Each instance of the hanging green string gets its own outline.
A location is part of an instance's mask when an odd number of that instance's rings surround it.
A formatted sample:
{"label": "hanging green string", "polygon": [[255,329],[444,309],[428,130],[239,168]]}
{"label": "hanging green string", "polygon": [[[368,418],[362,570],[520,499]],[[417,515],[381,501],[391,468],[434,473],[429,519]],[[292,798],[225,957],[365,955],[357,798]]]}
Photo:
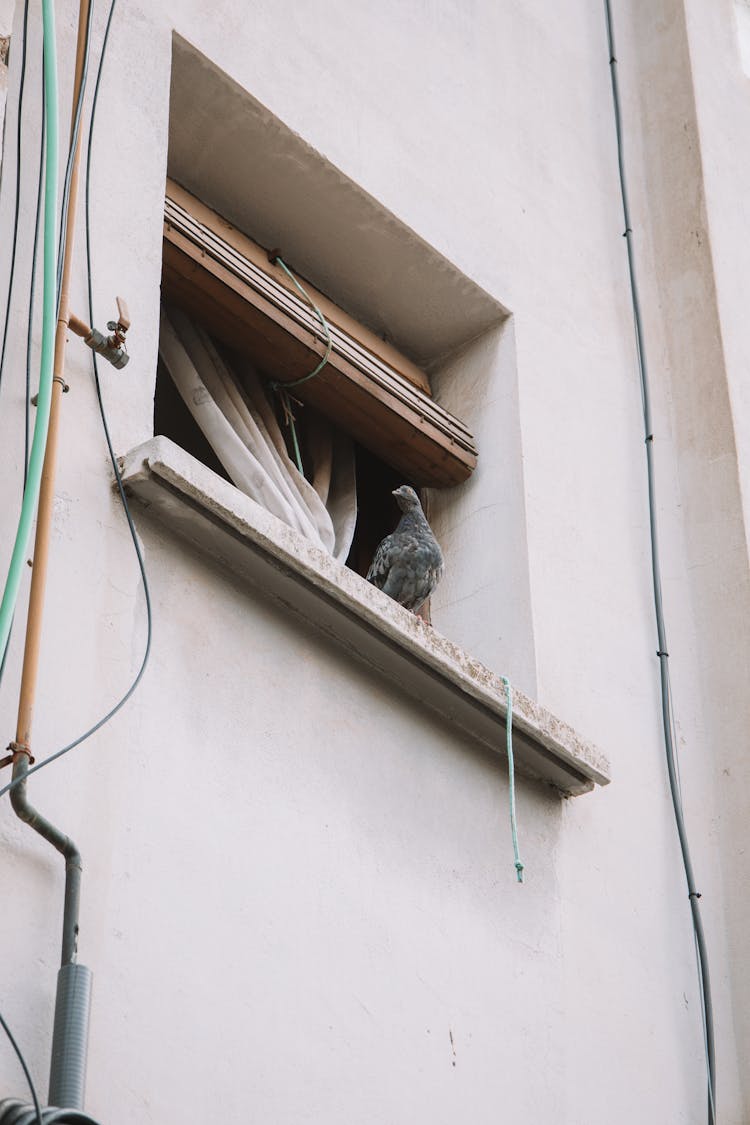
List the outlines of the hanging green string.
{"label": "hanging green string", "polygon": [[513,709],[511,684],[507,677],[500,677],[505,687],[507,704],[506,723],[506,744],[508,763],[510,815],[512,839],[515,861],[515,865],[518,883],[522,883],[524,866],[520,859],[516,817],[514,761],[512,739],[512,731]]}
{"label": "hanging green string", "polygon": [[274,263],[280,266],[308,305],[316,314],[319,319],[325,335],[327,347],[324,355],[316,367],[308,374],[296,380],[282,384],[274,383],[274,387],[282,386],[285,390],[300,385],[311,379],[319,373],[327,363],[332,349],[332,339],[328,323],[324,315],[291,271],[279,256],[275,256]]}
{"label": "hanging green string", "polygon": [[281,383],[274,381],[270,384],[273,390],[279,394],[284,412],[285,421],[290,430],[296,464],[300,473],[304,476],[303,466],[293,411],[291,405],[291,397],[288,393],[289,388],[299,386],[316,376],[326,365],[330,356],[332,348],[332,339],[329,327],[324,315],[291,271],[277,254],[273,259],[274,264],[279,265],[305,301],[316,314],[322,326],[326,340],[326,350],[321,360],[311,372],[291,382]]}

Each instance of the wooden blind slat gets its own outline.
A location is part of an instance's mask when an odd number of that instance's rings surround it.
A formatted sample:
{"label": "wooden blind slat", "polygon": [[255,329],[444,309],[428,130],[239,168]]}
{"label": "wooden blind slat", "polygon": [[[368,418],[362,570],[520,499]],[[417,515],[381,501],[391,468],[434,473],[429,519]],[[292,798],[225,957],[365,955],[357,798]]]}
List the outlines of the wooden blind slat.
{"label": "wooden blind slat", "polygon": [[[298,379],[313,368],[326,349],[320,321],[306,303],[275,276],[263,250],[183,189],[169,181],[165,209],[162,288],[164,297],[185,307],[219,337],[246,354],[264,374],[282,383]],[[426,376],[390,345],[385,345],[317,292],[314,296],[330,324],[333,346],[328,363],[316,377],[294,389],[294,395],[325,413],[366,447],[419,485],[448,486],[466,480],[476,465],[477,451],[467,427],[430,397]]]}

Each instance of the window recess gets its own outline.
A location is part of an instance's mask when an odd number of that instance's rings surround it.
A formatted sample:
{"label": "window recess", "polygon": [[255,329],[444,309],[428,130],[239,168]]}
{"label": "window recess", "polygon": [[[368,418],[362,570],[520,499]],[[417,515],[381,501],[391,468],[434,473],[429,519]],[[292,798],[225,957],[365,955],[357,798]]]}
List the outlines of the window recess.
{"label": "window recess", "polygon": [[[211,332],[231,346],[253,357],[259,368],[282,385],[310,373],[326,349],[318,316],[294,291],[280,268],[272,265],[266,251],[174,181],[168,179],[165,204],[162,287],[164,299],[180,305],[200,319]],[[465,482],[477,464],[477,449],[468,427],[432,399],[426,373],[304,281],[305,288],[329,321],[333,345],[328,362],[317,376],[292,390],[295,396],[318,409],[367,448],[419,486],[446,487]]]}

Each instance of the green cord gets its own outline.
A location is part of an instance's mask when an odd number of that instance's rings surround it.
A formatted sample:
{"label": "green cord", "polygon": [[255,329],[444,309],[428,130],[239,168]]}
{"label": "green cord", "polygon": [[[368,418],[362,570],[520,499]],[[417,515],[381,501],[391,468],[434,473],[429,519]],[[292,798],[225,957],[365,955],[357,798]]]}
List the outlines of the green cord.
{"label": "green cord", "polygon": [[58,132],[57,65],[53,0],[42,0],[43,38],[44,96],[46,119],[44,223],[44,250],[41,364],[36,416],[26,482],[14,546],[0,608],[0,653],[4,653],[7,645],[39,494],[49,421],[53,379],[54,341],[56,328],[57,204]]}
{"label": "green cord", "polygon": [[289,397],[287,392],[289,388],[299,386],[316,376],[327,364],[332,348],[332,339],[329,327],[324,315],[278,254],[272,261],[281,267],[307,304],[311,307],[320,320],[326,339],[327,345],[325,354],[315,368],[311,372],[296,380],[282,384],[276,381],[271,382],[272,389],[278,392],[282,398],[286,422],[290,429],[296,463],[300,473],[304,476],[303,466],[293,413],[291,409]]}
{"label": "green cord", "polygon": [[329,327],[325,317],[321,311],[280,257],[276,255],[274,262],[280,266],[308,305],[313,309],[320,321],[326,338],[327,346],[324,356],[312,372],[294,381],[282,384],[276,383],[272,384],[275,388],[281,386],[284,390],[301,385],[311,379],[319,373],[327,363],[332,349],[332,339]]}
{"label": "green cord", "polygon": [[522,883],[524,866],[520,859],[516,818],[514,761],[512,739],[512,731],[513,709],[511,684],[507,677],[500,677],[505,687],[507,703],[506,724],[506,745],[508,762],[510,815],[512,839],[518,883]]}
{"label": "green cord", "polygon": [[291,433],[296,464],[299,470],[300,474],[304,476],[304,471],[295,423],[294,415],[291,408],[290,401],[290,397],[285,391],[281,392],[283,398],[285,414]]}

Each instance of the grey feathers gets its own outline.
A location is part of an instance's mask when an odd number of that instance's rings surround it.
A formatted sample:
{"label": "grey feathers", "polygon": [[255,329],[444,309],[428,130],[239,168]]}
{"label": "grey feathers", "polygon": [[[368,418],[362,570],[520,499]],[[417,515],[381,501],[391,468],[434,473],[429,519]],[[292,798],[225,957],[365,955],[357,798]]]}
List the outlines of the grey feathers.
{"label": "grey feathers", "polygon": [[409,610],[417,612],[435,588],[444,571],[442,553],[424,514],[419,500],[413,489],[405,485],[393,491],[403,514],[394,532],[380,542],[366,577],[373,584]]}

